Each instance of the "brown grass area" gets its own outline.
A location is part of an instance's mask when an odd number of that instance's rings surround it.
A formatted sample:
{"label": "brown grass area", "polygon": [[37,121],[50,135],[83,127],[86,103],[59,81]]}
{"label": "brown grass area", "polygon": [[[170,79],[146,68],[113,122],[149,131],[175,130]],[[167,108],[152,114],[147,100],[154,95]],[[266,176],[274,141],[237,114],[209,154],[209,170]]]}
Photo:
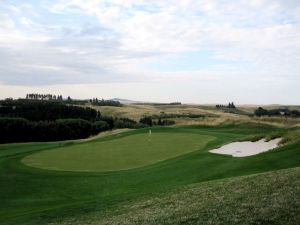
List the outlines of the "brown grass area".
{"label": "brown grass area", "polygon": [[287,128],[296,127],[300,127],[300,119],[298,118],[287,118],[261,117],[263,118],[256,117],[240,116],[236,117],[232,117],[225,115],[220,116],[222,117],[216,118],[194,119],[176,119],[176,125],[203,125],[214,126],[223,124],[228,123],[242,124],[243,123],[256,123],[270,125],[278,127]]}
{"label": "brown grass area", "polygon": [[[225,113],[221,111],[216,110],[215,107],[208,106],[192,105],[144,105],[140,104],[136,105],[133,104],[129,105],[125,105],[121,107],[103,106],[90,106],[93,108],[100,111],[103,115],[112,116],[123,117],[127,117],[138,121],[141,117],[145,116],[158,115],[162,113],[171,114],[198,114],[210,116],[220,116],[224,114],[228,114],[230,113]],[[230,117],[235,117],[235,114],[231,114]]]}
{"label": "brown grass area", "polygon": [[97,135],[84,139],[79,140],[83,142],[92,140],[97,139],[101,137],[104,137],[118,134],[132,130],[133,130],[135,129],[123,128],[122,129],[118,129],[106,131],[102,132]]}
{"label": "brown grass area", "polygon": [[[213,106],[205,105],[169,105],[131,104],[129,105],[125,105],[121,107],[103,106],[90,106],[93,108],[100,111],[102,115],[118,117],[126,117],[138,121],[142,116],[160,115],[161,113],[170,114],[197,114],[206,115],[206,118],[177,118],[171,119],[176,121],[176,125],[204,125],[213,126],[222,124],[227,123],[248,123],[252,122],[270,125],[280,127],[300,127],[300,118],[274,117],[251,117],[245,114],[249,114],[253,113],[256,107],[250,106],[243,106],[239,107],[237,113],[231,113],[221,109],[217,109]],[[294,109],[300,108],[296,106],[287,107]],[[280,106],[266,106],[266,108],[278,107]]]}

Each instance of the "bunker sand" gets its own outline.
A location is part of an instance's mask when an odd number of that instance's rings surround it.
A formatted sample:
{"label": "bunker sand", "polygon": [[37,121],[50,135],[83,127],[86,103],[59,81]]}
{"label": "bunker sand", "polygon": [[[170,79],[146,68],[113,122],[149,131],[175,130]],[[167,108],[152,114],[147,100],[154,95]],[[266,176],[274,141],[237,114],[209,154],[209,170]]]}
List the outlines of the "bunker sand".
{"label": "bunker sand", "polygon": [[262,139],[258,141],[254,142],[248,141],[239,142],[235,142],[228,144],[216,149],[210,150],[211,153],[213,153],[231,155],[234,157],[243,157],[255,155],[264,152],[268,151],[275,148],[279,146],[279,144],[282,139],[283,138],[278,138],[268,141],[265,140],[267,139]]}

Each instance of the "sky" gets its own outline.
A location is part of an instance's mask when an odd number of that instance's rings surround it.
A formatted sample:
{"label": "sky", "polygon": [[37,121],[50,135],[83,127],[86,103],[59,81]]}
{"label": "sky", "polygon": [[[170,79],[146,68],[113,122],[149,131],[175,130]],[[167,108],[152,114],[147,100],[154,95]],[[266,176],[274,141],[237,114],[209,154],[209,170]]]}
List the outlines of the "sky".
{"label": "sky", "polygon": [[60,94],[82,99],[95,97],[108,99],[115,97],[140,101],[198,103],[226,103],[233,100],[236,104],[300,104],[300,0],[115,0],[13,0],[0,0],[0,98],[13,97],[25,97],[26,93],[43,93]]}

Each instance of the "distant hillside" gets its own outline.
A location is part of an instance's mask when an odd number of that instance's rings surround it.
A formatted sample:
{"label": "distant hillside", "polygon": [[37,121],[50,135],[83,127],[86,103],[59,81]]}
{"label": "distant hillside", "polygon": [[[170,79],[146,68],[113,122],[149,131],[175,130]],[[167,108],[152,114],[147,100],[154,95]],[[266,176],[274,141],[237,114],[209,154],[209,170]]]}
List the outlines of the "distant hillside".
{"label": "distant hillside", "polygon": [[137,101],[126,99],[117,98],[113,98],[109,100],[118,101],[122,104],[130,104],[143,103],[141,101]]}

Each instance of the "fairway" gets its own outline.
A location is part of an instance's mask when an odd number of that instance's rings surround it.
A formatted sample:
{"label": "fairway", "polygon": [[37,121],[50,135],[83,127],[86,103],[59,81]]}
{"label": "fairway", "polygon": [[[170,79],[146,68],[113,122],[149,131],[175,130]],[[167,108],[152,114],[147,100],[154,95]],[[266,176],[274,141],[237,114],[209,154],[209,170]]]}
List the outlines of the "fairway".
{"label": "fairway", "polygon": [[215,138],[211,136],[189,133],[155,132],[150,135],[146,130],[143,133],[135,134],[107,141],[94,141],[76,144],[65,147],[39,152],[28,156],[23,159],[22,162],[30,166],[45,169],[71,171],[108,171],[121,170],[135,168],[151,164],[187,153],[204,148],[207,143]]}
{"label": "fairway", "polygon": [[[259,221],[261,217],[270,215],[269,220],[291,225],[298,224],[289,220],[291,210],[294,210],[294,215],[299,215],[296,183],[299,171],[270,175],[270,179],[265,179],[265,174],[254,178],[254,174],[274,171],[300,166],[299,150],[300,142],[300,128],[285,129],[257,124],[230,125],[211,127],[192,126],[176,127],[153,127],[151,137],[148,129],[137,129],[91,139],[57,142],[8,144],[0,145],[0,198],[2,202],[0,206],[0,225],[38,225],[45,224],[62,225],[107,224],[194,224],[194,218],[198,221],[210,221],[212,213],[206,210],[221,210],[219,214],[214,216],[216,220],[229,222],[227,224],[241,224],[232,222],[233,216],[240,221],[247,221],[251,224],[252,219]],[[252,140],[256,137],[269,137],[279,135],[288,141],[282,146],[273,150],[252,156],[238,158],[227,155],[212,154],[208,151],[238,140]],[[250,217],[253,207],[262,210],[268,210],[267,214],[254,212]],[[192,187],[188,195],[176,190]],[[238,214],[229,214],[236,211],[239,202],[243,205]],[[261,203],[260,199],[272,199],[271,204]],[[242,179],[236,177],[249,175],[253,178]],[[281,213],[278,218],[273,211],[278,209]],[[148,210],[143,206],[154,201]],[[241,196],[250,196],[245,199],[241,202]],[[282,201],[277,205],[273,206],[276,201]],[[276,195],[280,190],[284,195]],[[164,199],[161,203],[154,199]],[[265,190],[261,184],[267,185]],[[207,185],[202,183],[209,181]],[[252,190],[258,192],[252,194]]]}

